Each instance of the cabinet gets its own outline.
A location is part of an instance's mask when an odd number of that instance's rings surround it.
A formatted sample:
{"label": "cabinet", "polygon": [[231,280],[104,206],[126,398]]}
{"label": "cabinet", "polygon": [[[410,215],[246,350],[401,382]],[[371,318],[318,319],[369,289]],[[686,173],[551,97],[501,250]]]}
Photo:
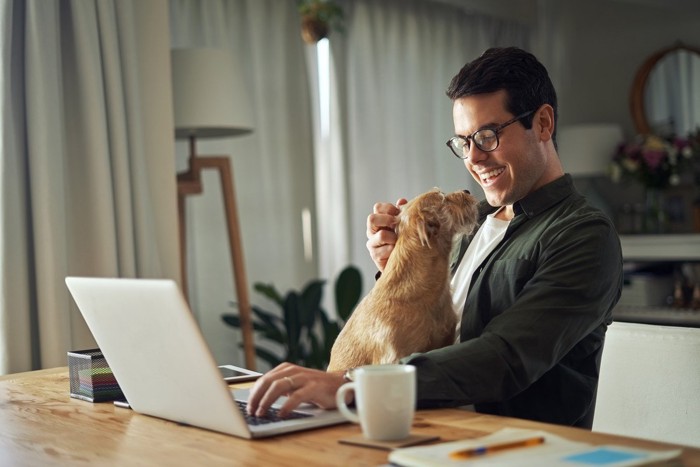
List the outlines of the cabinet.
{"label": "cabinet", "polygon": [[665,298],[672,297],[679,281],[685,281],[687,294],[693,285],[700,283],[700,234],[678,234],[676,235],[624,235],[620,237],[626,277],[620,302],[613,312],[613,318],[617,321],[622,321],[695,327],[700,327],[700,310],[672,307]]}

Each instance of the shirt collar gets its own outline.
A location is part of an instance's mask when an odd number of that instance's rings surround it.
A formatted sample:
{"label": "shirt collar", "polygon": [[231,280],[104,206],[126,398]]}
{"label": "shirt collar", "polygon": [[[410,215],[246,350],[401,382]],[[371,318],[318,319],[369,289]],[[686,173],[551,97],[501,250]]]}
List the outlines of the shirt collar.
{"label": "shirt collar", "polygon": [[[524,213],[527,217],[531,218],[548,209],[576,191],[570,174],[564,174],[564,175],[533,192],[516,202],[513,206],[515,217]],[[489,214],[495,212],[498,208],[489,205],[486,201],[482,201],[479,207],[479,218],[483,219]]]}

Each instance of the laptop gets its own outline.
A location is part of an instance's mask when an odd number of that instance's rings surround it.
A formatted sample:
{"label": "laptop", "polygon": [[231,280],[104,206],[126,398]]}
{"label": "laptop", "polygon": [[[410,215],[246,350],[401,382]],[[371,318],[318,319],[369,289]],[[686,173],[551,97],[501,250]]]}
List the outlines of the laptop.
{"label": "laptop", "polygon": [[265,437],[341,423],[347,420],[337,411],[323,410],[308,404],[302,406],[289,418],[269,417],[248,419],[245,408],[241,407],[247,399],[247,390],[232,391],[225,382],[192,314],[176,283],[171,280],[66,277],[66,284],[132,409],[140,413],[248,439]]}

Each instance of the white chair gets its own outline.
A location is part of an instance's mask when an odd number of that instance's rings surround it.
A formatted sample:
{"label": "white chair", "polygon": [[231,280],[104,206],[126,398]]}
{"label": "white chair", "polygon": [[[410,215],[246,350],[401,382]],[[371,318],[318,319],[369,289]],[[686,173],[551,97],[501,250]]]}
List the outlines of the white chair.
{"label": "white chair", "polygon": [[604,344],[593,427],[595,431],[700,447],[700,329],[630,323],[615,322],[608,329]]}

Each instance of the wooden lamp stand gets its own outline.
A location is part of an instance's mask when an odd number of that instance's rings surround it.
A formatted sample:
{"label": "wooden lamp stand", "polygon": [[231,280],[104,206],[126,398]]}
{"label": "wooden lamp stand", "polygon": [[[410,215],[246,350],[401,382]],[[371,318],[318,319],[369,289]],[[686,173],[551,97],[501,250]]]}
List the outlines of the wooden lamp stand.
{"label": "wooden lamp stand", "polygon": [[181,268],[181,275],[185,296],[188,297],[187,264],[186,219],[185,199],[189,194],[202,194],[203,188],[201,178],[201,171],[207,169],[213,169],[219,172],[224,204],[232,266],[240,319],[246,368],[256,370],[256,361],[253,338],[253,331],[247,281],[245,271],[243,254],[231,164],[229,157],[225,156],[214,156],[198,157],[196,151],[195,135],[189,138],[190,152],[188,170],[177,175],[179,224]]}

